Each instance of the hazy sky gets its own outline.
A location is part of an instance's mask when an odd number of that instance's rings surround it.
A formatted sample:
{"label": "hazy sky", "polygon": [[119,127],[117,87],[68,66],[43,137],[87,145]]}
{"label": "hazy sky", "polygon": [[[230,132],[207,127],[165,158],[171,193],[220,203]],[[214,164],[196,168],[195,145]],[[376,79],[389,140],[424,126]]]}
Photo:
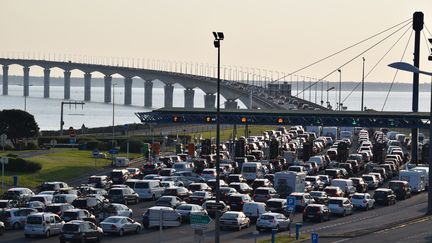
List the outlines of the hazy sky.
{"label": "hazy sky", "polygon": [[[2,0],[0,19],[2,35],[0,49],[0,53],[9,52],[43,53],[70,54],[93,56],[143,58],[215,64],[216,60],[216,51],[213,46],[212,31],[224,31],[225,39],[222,44],[222,63],[228,65],[265,69],[289,73],[318,59],[410,18],[415,11],[423,11],[425,15],[425,25],[432,31],[432,0],[298,0],[220,0],[216,1],[202,0],[77,0],[69,1],[59,0]],[[299,74],[320,78],[372,45],[379,40],[379,37],[353,50],[310,69],[304,70]],[[400,59],[411,29],[367,79],[367,81],[391,81],[395,72],[385,65]],[[398,32],[394,37],[386,41],[365,55],[367,73],[404,32]],[[342,80],[361,80],[361,57],[342,69]],[[422,59],[421,68],[432,71],[432,63],[427,61],[428,51],[422,35]],[[406,62],[412,60],[413,43],[410,43],[405,58]],[[412,76],[405,74],[398,77],[397,81],[401,82],[410,81]],[[21,74],[23,69],[11,66],[11,74]],[[42,75],[41,68],[33,68],[31,75]],[[328,78],[335,81],[340,79],[336,72]],[[61,71],[53,71],[54,75],[61,75]],[[81,75],[78,71],[73,76]]]}

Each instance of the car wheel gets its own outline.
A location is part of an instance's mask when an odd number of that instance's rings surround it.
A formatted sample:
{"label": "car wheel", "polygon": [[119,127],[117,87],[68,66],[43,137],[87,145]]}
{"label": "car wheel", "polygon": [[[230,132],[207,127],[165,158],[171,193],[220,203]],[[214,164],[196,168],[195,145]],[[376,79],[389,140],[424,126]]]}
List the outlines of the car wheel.
{"label": "car wheel", "polygon": [[324,217],[322,216],[321,216],[319,221],[322,223],[324,221]]}
{"label": "car wheel", "polygon": [[12,229],[15,230],[19,229],[20,227],[20,223],[18,222],[16,222],[12,225]]}
{"label": "car wheel", "polygon": [[257,226],[256,229],[256,231],[260,232],[261,230],[261,228]]}
{"label": "car wheel", "polygon": [[85,243],[87,241],[84,235],[81,239],[81,243]]}
{"label": "car wheel", "polygon": [[45,237],[48,238],[50,237],[50,232],[48,229],[45,234]]}
{"label": "car wheel", "polygon": [[137,234],[141,231],[141,227],[137,227],[135,231],[136,235]]}
{"label": "car wheel", "polygon": [[102,235],[100,235],[98,236],[96,241],[99,242],[101,242],[102,238]]}
{"label": "car wheel", "polygon": [[119,234],[119,236],[123,236],[124,234],[124,230],[122,229],[120,229]]}

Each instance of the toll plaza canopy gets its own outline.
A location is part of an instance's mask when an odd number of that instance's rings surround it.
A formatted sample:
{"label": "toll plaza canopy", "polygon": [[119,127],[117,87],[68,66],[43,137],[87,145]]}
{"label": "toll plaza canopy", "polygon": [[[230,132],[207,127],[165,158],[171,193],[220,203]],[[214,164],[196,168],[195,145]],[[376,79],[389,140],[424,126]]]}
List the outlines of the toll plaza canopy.
{"label": "toll plaza canopy", "polygon": [[[220,124],[267,125],[293,125],[316,126],[339,126],[372,127],[429,128],[431,113],[421,112],[396,112],[360,111],[334,111],[312,110],[282,110],[278,111],[272,110],[241,110],[237,109],[233,110],[222,109],[220,113]],[[216,123],[216,109],[194,108],[196,109],[174,108],[161,108],[163,109],[154,110],[150,112],[139,112],[134,114],[144,123],[162,124],[163,123],[192,124],[209,124]]]}

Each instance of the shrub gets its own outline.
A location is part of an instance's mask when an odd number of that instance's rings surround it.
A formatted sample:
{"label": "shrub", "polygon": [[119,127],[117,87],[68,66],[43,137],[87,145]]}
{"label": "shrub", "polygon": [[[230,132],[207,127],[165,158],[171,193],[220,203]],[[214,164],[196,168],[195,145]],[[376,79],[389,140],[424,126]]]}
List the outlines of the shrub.
{"label": "shrub", "polygon": [[11,158],[10,156],[8,164],[5,165],[5,170],[15,172],[35,172],[41,169],[42,168],[41,164],[35,162],[29,161],[19,158]]}
{"label": "shrub", "polygon": [[90,150],[99,149],[99,150],[103,147],[103,143],[101,141],[95,140],[91,140],[87,142],[87,149]]}

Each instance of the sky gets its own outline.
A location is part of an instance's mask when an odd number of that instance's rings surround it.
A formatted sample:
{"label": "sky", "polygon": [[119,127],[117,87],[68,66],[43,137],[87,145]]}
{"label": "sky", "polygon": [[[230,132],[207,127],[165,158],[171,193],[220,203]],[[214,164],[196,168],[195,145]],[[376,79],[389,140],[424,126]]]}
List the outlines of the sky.
{"label": "sky", "polygon": [[[126,58],[158,60],[168,60],[174,62],[202,63],[212,65],[216,64],[216,51],[213,45],[212,31],[222,31],[225,35],[221,49],[221,64],[234,68],[243,67],[254,68],[256,73],[260,71],[270,77],[272,70],[274,80],[283,73],[289,73],[381,31],[411,18],[415,11],[422,11],[425,15],[425,25],[432,31],[432,1],[428,0],[321,0],[317,1],[305,0],[220,0],[216,1],[202,0],[79,0],[70,1],[62,0],[14,0],[2,2],[0,55],[20,52],[30,56],[57,55],[95,56],[110,58]],[[395,71],[385,66],[392,62],[400,60],[411,30],[402,36],[404,29],[389,39],[342,68],[341,76],[343,80],[352,81],[361,80],[362,70],[362,62],[361,57],[365,57],[365,69],[367,74],[390,48],[401,35],[401,40],[365,80],[371,82],[392,82]],[[299,75],[317,78],[322,78],[379,40],[375,39],[327,61],[302,71]],[[428,50],[422,34],[421,59],[421,69],[432,70],[431,63],[427,61]],[[411,62],[414,43],[411,39],[403,61]],[[407,73],[396,76],[395,82],[411,82],[413,76]],[[22,67],[12,66],[9,74],[22,75]],[[32,68],[31,75],[42,76],[43,72],[41,68]],[[340,75],[336,72],[325,78],[332,81],[338,81]],[[53,70],[52,75],[62,76],[61,70]],[[428,82],[428,77],[422,77],[421,82]],[[72,76],[83,75],[77,71]],[[426,31],[426,37],[432,38]]]}

